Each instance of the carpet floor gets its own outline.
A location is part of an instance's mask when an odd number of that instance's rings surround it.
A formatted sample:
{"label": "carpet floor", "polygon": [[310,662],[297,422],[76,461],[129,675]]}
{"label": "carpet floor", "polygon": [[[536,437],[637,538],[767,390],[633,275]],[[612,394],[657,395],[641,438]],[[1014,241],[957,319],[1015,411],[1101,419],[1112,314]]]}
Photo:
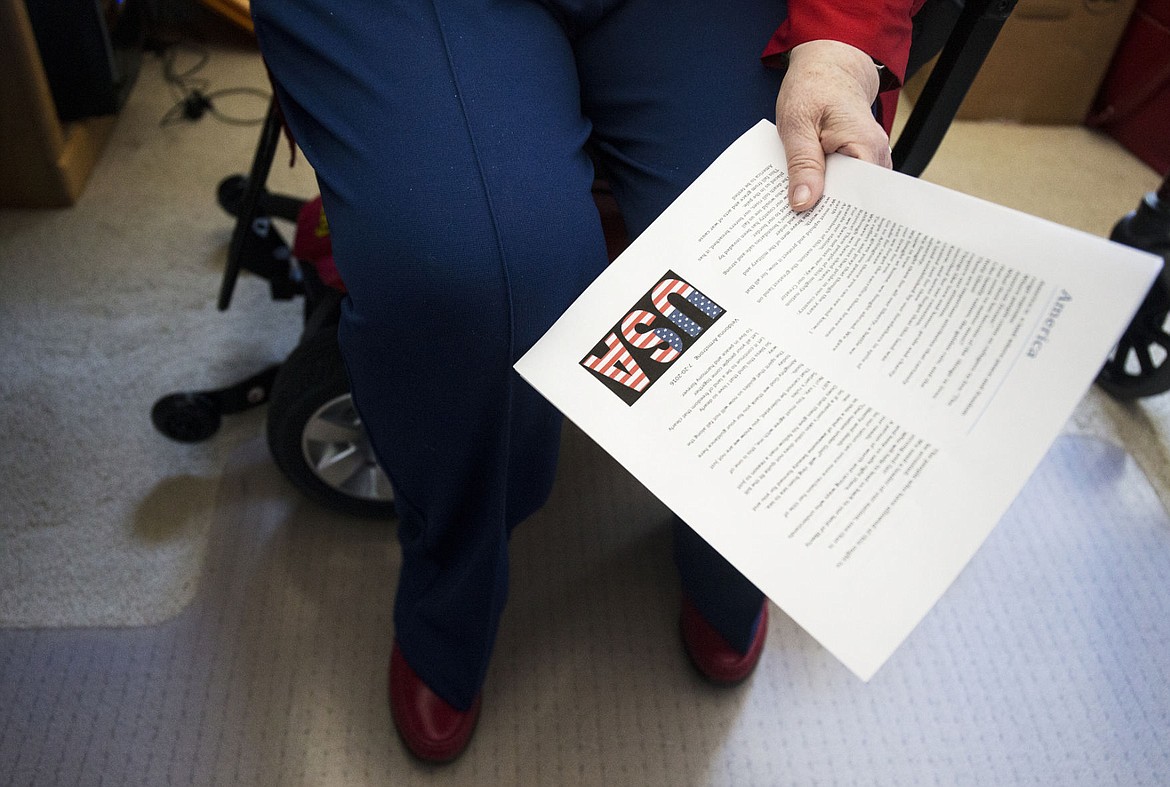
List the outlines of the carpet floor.
{"label": "carpet floor", "polygon": [[391,597],[397,561],[392,527],[337,519],[291,497],[258,439],[241,445],[228,461],[199,594],[178,617],[164,624],[134,628],[0,630],[0,784],[225,785],[523,784],[644,785],[969,784],[1158,785],[1170,778],[1170,584],[1170,519],[1136,464],[1117,446],[1080,435],[1061,437],[1008,514],[950,591],[871,682],[862,683],[775,608],[760,668],[746,684],[730,690],[710,687],[689,668],[676,632],[678,586],[669,559],[669,513],[587,438],[569,429],[556,490],[548,506],[515,534],[512,596],[485,691],[484,713],[472,746],[456,764],[438,770],[415,763],[395,739],[385,697]]}

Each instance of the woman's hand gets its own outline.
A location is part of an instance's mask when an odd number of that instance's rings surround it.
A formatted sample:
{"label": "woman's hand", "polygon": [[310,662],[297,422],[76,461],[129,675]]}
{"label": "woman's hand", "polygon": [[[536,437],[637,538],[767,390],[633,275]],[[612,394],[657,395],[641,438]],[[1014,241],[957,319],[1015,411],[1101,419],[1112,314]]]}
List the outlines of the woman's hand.
{"label": "woman's hand", "polygon": [[887,167],[892,167],[888,135],[874,117],[871,108],[879,89],[879,74],[872,59],[862,51],[842,42],[822,40],[801,44],[790,50],[787,70],[776,101],[776,124],[787,155],[789,178],[789,201],[792,209],[799,212],[813,207],[823,194],[826,154],[837,152]]}

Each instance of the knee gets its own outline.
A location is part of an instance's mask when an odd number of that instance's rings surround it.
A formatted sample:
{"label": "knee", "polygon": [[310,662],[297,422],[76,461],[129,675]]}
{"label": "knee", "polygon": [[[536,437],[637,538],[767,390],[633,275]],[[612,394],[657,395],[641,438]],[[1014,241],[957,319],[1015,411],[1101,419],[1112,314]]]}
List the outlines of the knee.
{"label": "knee", "polygon": [[487,199],[386,193],[352,202],[327,198],[325,207],[334,241],[334,253],[339,272],[349,291],[353,315],[364,325],[377,330],[395,329],[429,343],[437,339],[480,343],[506,336],[522,350],[531,344],[603,268],[607,258],[596,209],[589,194],[576,201],[537,194],[517,205],[500,206]]}

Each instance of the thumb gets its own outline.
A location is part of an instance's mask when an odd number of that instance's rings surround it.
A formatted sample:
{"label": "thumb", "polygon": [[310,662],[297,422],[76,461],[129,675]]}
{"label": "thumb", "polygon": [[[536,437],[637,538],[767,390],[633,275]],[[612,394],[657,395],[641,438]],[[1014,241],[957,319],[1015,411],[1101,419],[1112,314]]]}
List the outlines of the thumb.
{"label": "thumb", "polygon": [[810,126],[796,130],[785,129],[780,135],[786,153],[789,181],[789,204],[794,211],[801,212],[810,208],[821,198],[824,189],[825,167],[825,156],[819,138]]}

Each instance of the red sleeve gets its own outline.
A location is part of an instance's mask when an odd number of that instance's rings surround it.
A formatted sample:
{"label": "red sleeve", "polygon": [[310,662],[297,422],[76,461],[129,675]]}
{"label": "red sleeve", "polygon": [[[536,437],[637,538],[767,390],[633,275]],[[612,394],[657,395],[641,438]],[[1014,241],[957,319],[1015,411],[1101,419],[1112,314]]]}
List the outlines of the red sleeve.
{"label": "red sleeve", "polygon": [[764,64],[776,66],[782,64],[784,54],[796,46],[809,41],[827,39],[849,44],[867,53],[878,62],[884,64],[894,79],[894,84],[879,96],[882,123],[889,133],[897,100],[897,90],[904,79],[909,53],[912,27],[911,18],[925,0],[793,0],[788,9],[788,18],[774,33],[762,55]]}

